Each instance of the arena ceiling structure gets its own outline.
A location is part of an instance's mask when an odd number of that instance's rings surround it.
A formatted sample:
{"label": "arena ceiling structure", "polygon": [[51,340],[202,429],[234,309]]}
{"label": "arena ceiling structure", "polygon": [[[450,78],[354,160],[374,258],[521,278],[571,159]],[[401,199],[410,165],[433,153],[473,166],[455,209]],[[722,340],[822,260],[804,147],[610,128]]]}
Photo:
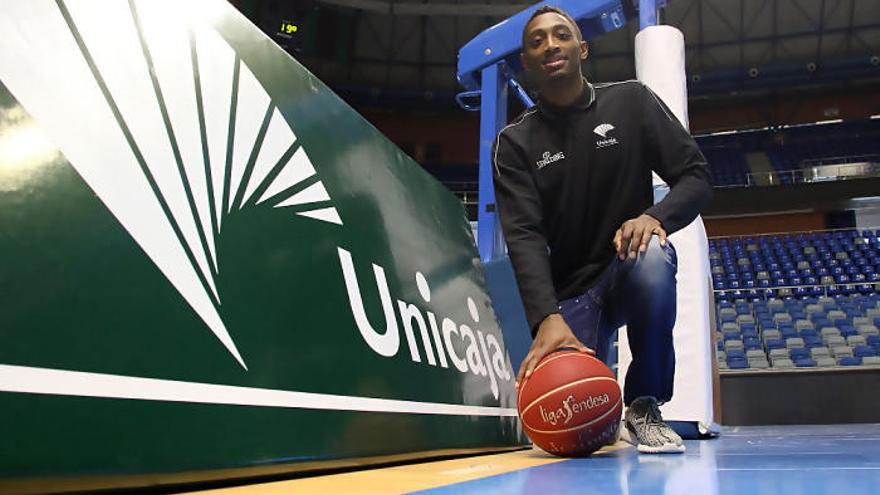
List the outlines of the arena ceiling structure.
{"label": "arena ceiling structure", "polygon": [[[427,99],[444,98],[460,89],[455,76],[458,49],[477,34],[534,3],[511,0],[309,0],[303,1],[241,0],[237,6],[325,82],[342,92],[373,94],[401,92],[417,93]],[[661,23],[677,27],[685,34],[690,92],[694,96],[753,90],[850,84],[876,84],[880,79],[880,2],[873,0],[670,0],[660,13]],[[585,67],[588,77],[597,81],[629,79],[635,77],[633,43],[638,27],[637,14],[626,27],[589,41],[591,53]],[[638,3],[634,0],[623,0],[624,8],[634,13]],[[290,33],[290,25],[296,25],[296,33]]]}

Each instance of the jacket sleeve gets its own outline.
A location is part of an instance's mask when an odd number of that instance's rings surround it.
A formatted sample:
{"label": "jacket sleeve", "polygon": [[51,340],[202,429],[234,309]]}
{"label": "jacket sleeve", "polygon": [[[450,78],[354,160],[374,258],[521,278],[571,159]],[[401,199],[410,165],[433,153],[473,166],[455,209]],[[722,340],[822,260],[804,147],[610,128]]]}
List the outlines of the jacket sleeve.
{"label": "jacket sleeve", "polygon": [[644,212],[660,221],[668,235],[690,224],[708,204],[712,193],[711,177],[706,160],[692,136],[657,95],[646,86],[642,85],[643,130],[645,137],[643,155],[651,168],[670,186],[670,190],[664,199]]}
{"label": "jacket sleeve", "polygon": [[540,197],[527,163],[519,149],[502,131],[496,140],[493,152],[494,172],[494,185],[497,209],[531,333],[535,335],[538,326],[545,317],[558,311],[558,302],[552,278],[547,243],[543,227]]}

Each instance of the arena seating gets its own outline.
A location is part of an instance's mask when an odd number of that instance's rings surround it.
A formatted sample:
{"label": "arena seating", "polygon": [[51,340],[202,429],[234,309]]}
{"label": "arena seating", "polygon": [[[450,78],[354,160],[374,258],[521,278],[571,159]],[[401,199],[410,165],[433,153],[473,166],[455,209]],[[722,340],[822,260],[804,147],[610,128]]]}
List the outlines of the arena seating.
{"label": "arena seating", "polygon": [[765,148],[776,170],[780,171],[797,170],[806,161],[850,156],[855,158],[880,154],[880,122],[874,120],[865,122],[858,121],[827,125],[804,126],[786,131],[787,136],[784,140],[775,142]]}
{"label": "arena seating", "polygon": [[867,161],[880,162],[880,119],[819,125],[813,124],[796,125],[774,130],[764,129],[699,135],[695,137],[708,162],[713,174],[715,187],[730,187],[755,185],[755,181],[750,181],[747,176],[751,172],[745,158],[746,154],[752,152],[765,152],[772,165],[779,184],[803,181],[805,176],[801,171],[802,167],[817,164],[842,164]]}
{"label": "arena seating", "polygon": [[713,182],[716,187],[746,186],[748,182],[747,178],[749,170],[743,151],[739,146],[734,145],[732,146],[721,146],[711,147],[703,146],[702,150],[711,168],[713,177]]}
{"label": "arena seating", "polygon": [[851,230],[710,239],[710,260],[716,303],[718,364],[721,369],[818,368],[841,366],[880,365],[880,236],[880,230]]}
{"label": "arena seating", "polygon": [[[792,126],[781,130],[748,130],[731,133],[695,135],[695,139],[706,157],[712,171],[714,187],[733,187],[752,186],[767,182],[765,177],[749,180],[750,171],[745,155],[754,152],[764,152],[773,168],[777,172],[774,183],[786,183],[803,180],[805,175],[799,172],[801,165],[820,164],[840,164],[862,160],[880,163],[880,118],[866,121],[854,121],[837,124]],[[460,197],[476,198],[478,175],[476,163],[447,163],[427,160],[422,163],[425,169]]]}

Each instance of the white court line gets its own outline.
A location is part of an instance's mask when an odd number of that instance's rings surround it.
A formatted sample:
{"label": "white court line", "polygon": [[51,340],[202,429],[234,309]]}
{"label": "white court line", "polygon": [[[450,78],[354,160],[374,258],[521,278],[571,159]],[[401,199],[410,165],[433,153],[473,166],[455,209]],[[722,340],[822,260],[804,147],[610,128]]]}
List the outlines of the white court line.
{"label": "white court line", "polygon": [[748,468],[718,468],[715,470],[719,471],[805,471],[828,470],[880,470],[880,466],[874,467],[826,467],[807,466],[800,468],[768,468],[764,467]]}
{"label": "white court line", "polygon": [[412,401],[337,395],[169,380],[10,365],[0,365],[0,392],[13,392],[71,396],[231,405],[369,412],[379,412],[463,416],[516,417],[516,408],[509,408]]}
{"label": "white court line", "polygon": [[818,452],[785,452],[781,451],[777,453],[770,452],[758,453],[716,453],[716,457],[739,456],[765,456],[769,455],[790,456],[819,455],[838,455],[845,454],[848,452],[840,451]]}

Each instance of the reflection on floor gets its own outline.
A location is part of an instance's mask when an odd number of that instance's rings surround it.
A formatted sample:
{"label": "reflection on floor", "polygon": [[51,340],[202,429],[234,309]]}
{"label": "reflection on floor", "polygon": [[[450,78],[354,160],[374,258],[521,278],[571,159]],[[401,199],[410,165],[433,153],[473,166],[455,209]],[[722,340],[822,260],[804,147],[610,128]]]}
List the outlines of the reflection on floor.
{"label": "reflection on floor", "polygon": [[684,455],[640,455],[629,445],[620,443],[586,459],[559,460],[534,450],[401,466],[271,483],[249,485],[213,491],[227,495],[272,494],[345,494],[350,495],[412,493],[422,495],[527,495],[618,495],[784,495],[788,494],[809,495],[825,494],[844,495],[880,494],[880,425],[834,425],[824,426],[750,427],[725,428],[718,440],[686,441],[687,451]]}
{"label": "reflection on floor", "polygon": [[518,470],[563,461],[540,451],[528,449],[508,453],[472,456],[449,460],[408,464],[378,469],[367,469],[332,475],[309,477],[285,481],[247,485],[201,492],[213,495],[297,495],[308,494],[333,495],[337,494],[354,495],[380,495],[410,493],[435,487],[444,486]]}
{"label": "reflection on floor", "polygon": [[836,425],[832,426],[756,427],[726,428],[719,439],[687,442],[687,452],[683,455],[650,456],[640,455],[631,447],[591,458],[566,461],[419,492],[426,495],[507,494],[535,494],[546,495],[568,493],[609,495],[613,494],[650,495],[654,494],[723,495],[842,494],[880,494],[880,425]]}

